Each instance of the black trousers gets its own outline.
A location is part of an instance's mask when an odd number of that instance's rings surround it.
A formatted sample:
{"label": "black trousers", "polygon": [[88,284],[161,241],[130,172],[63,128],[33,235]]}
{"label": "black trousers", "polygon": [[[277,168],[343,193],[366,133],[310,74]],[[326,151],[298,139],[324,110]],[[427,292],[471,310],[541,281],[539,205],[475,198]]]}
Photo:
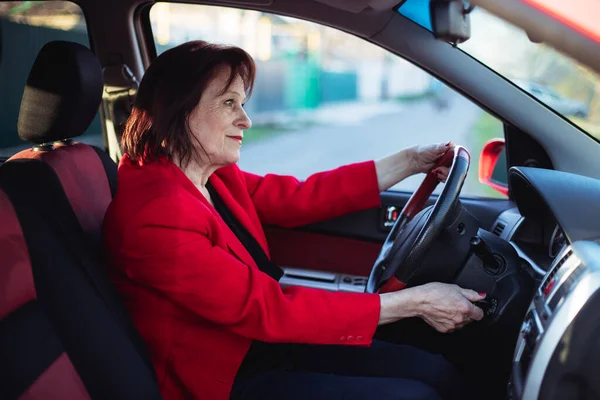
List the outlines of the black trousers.
{"label": "black trousers", "polygon": [[360,399],[393,400],[440,400],[469,399],[460,376],[451,364],[441,357],[410,346],[374,341],[370,347],[303,345],[288,345],[289,363],[274,369],[236,378],[230,399],[237,400],[259,399],[264,400],[278,399],[291,400],[334,400],[339,399],[356,400]]}

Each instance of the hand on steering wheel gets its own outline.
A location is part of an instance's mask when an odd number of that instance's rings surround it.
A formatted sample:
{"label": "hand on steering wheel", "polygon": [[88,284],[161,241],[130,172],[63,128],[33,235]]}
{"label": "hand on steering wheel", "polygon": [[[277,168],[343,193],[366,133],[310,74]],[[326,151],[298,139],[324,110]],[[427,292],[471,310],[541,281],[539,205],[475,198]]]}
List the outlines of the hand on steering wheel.
{"label": "hand on steering wheel", "polygon": [[[426,254],[427,249],[445,227],[452,213],[454,205],[458,198],[468,172],[470,161],[470,154],[463,146],[455,146],[444,154],[428,173],[418,189],[414,193],[400,214],[384,243],[381,252],[374,265],[368,280],[365,292],[370,293],[382,293],[401,289],[410,284],[410,279],[418,269]],[[423,213],[412,223],[414,218],[421,212],[427,200],[440,181],[434,171],[441,167],[451,167],[444,187],[433,208],[427,212]]]}

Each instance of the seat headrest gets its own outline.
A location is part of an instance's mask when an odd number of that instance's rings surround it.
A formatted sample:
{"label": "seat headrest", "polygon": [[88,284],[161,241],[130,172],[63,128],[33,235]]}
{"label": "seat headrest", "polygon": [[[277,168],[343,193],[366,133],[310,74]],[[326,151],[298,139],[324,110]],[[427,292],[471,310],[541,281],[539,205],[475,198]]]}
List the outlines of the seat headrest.
{"label": "seat headrest", "polygon": [[40,51],[29,75],[22,99],[18,122],[18,133],[20,138],[35,144],[49,143],[60,140],[73,138],[83,134],[95,117],[102,99],[103,83],[102,69],[97,59],[90,49],[77,43],[61,41],[48,42]]}

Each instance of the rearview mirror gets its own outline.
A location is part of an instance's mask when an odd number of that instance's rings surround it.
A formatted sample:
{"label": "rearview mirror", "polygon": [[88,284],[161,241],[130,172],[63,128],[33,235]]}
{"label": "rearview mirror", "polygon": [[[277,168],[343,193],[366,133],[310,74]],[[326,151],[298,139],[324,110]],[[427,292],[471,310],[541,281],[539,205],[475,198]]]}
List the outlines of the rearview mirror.
{"label": "rearview mirror", "polygon": [[431,0],[430,5],[430,11],[432,28],[434,35],[437,39],[444,40],[456,44],[464,42],[469,39],[471,34],[469,13],[473,9],[473,5],[465,5],[462,0]]}
{"label": "rearview mirror", "polygon": [[484,184],[492,188],[502,194],[508,196],[508,184],[507,167],[505,149],[505,143],[504,139],[493,139],[485,144],[481,153],[479,163],[479,181]]}

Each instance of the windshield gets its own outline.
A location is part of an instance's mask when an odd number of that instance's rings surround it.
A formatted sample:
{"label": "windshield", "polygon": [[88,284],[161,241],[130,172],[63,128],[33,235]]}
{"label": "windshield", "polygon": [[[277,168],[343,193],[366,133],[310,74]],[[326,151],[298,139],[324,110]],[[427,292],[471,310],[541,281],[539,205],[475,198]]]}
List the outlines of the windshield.
{"label": "windshield", "polygon": [[[600,77],[591,70],[547,45],[532,42],[523,30],[476,7],[471,14],[471,38],[457,47],[505,77],[535,98],[585,131],[596,139],[600,141]],[[431,31],[429,12],[429,0],[408,0],[397,9],[403,15]]]}

